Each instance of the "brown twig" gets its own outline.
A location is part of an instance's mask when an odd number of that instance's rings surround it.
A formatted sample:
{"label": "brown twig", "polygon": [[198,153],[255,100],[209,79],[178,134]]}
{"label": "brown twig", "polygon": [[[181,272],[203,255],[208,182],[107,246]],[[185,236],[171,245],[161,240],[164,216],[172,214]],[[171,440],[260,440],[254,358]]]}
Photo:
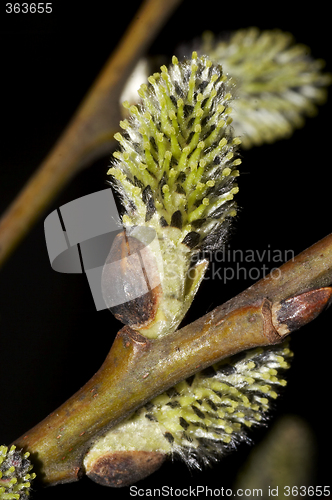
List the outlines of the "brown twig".
{"label": "brown twig", "polygon": [[113,53],[63,133],[51,151],[0,220],[0,266],[15,248],[59,192],[83,166],[107,153],[111,150],[114,134],[117,130],[120,118],[119,99],[122,88],[138,60],[181,0],[145,0],[138,11],[119,44]]}
{"label": "brown twig", "polygon": [[88,383],[57,410],[15,442],[17,446],[30,451],[40,464],[40,477],[47,485],[78,480],[82,472],[82,460],[92,440],[101,433],[114,425],[156,395],[196,372],[224,358],[249,348],[279,343],[288,333],[299,328],[316,317],[331,300],[332,288],[326,286],[332,283],[332,234],[326,237],[279,268],[279,274],[275,271],[223,305],[187,326],[165,337],[154,340],[148,340],[126,326],[118,333],[110,352],[101,368]]}

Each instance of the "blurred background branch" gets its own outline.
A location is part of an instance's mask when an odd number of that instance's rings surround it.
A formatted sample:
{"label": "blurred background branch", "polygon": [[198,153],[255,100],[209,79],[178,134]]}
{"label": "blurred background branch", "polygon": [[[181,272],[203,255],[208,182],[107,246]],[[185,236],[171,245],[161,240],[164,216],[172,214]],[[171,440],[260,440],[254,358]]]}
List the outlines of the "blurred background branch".
{"label": "blurred background branch", "polygon": [[120,115],[120,104],[119,99],[125,83],[137,62],[181,0],[145,0],[141,5],[134,18],[114,51],[61,136],[38,169],[1,218],[0,223],[0,267],[10,253],[30,229],[35,222],[44,212],[59,192],[72,178],[81,169],[109,152],[112,146],[114,133],[118,130]]}

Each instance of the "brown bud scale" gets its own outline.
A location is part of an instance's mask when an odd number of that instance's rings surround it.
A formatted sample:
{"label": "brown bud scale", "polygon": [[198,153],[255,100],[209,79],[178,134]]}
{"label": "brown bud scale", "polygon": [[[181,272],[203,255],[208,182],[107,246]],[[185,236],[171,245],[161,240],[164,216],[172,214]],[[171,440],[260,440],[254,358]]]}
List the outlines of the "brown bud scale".
{"label": "brown bud scale", "polygon": [[[137,239],[126,234],[126,232],[122,232],[116,236],[104,267],[102,279],[102,284],[104,299],[110,310],[115,316],[121,322],[134,328],[142,328],[149,324],[154,318],[159,305],[162,293],[162,288],[160,284],[152,288],[150,276],[155,275],[158,282],[158,269],[152,252],[141,242]],[[121,294],[121,303],[114,306],[109,305]],[[116,267],[107,265],[115,262],[119,263]],[[144,248],[144,261],[140,253]]]}
{"label": "brown bud scale", "polygon": [[117,487],[123,487],[128,486],[148,476],[160,468],[166,458],[165,454],[157,452],[141,451],[117,451],[101,456],[95,461],[91,463],[87,472],[87,476],[94,481],[104,486]]}

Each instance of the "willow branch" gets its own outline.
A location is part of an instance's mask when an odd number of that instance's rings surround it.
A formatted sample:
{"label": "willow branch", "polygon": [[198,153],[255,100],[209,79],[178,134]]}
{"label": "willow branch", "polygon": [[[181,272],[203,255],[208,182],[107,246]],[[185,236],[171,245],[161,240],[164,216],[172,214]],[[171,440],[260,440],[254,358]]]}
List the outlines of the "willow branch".
{"label": "willow branch", "polygon": [[88,163],[110,152],[113,141],[113,135],[117,131],[120,118],[119,99],[123,86],[137,62],[138,58],[142,55],[181,0],[145,0],[141,6],[116,49],[109,59],[61,136],[43,162],[11,205],[3,215],[0,221],[0,266],[31,228],[47,207],[64,186]]}
{"label": "willow branch", "polygon": [[279,343],[289,334],[315,318],[331,301],[332,289],[328,285],[332,283],[332,234],[326,237],[279,268],[280,272],[271,274],[221,306],[185,327],[167,336],[154,340],[149,340],[126,326],[118,334],[104,364],[88,383],[58,409],[16,441],[15,445],[31,452],[40,465],[39,477],[48,485],[78,480],[82,473],[82,460],[94,438],[117,423],[158,394],[198,371],[224,358],[249,348]]}

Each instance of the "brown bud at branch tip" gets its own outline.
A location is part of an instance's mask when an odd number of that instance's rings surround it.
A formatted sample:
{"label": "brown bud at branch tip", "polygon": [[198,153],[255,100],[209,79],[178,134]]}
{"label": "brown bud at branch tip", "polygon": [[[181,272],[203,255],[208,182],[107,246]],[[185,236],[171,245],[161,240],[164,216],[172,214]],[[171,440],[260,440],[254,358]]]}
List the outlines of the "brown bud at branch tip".
{"label": "brown bud at branch tip", "polygon": [[272,321],[280,336],[284,336],[295,330],[300,328],[313,320],[330,304],[332,296],[332,287],[325,287],[306,292],[287,299],[277,304],[273,305],[272,310]]}

